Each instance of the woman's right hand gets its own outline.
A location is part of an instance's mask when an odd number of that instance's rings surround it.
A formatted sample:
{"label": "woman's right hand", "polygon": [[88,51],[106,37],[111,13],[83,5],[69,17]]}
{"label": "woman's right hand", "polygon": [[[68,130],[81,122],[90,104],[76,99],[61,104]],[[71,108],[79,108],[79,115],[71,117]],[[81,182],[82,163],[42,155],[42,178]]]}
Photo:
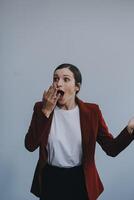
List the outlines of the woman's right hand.
{"label": "woman's right hand", "polygon": [[42,101],[43,99],[43,106],[42,111],[45,115],[48,119],[51,113],[55,107],[58,100],[60,96],[60,93],[57,93],[58,89],[58,88],[53,85],[51,85],[48,90],[49,91],[44,91],[43,97]]}

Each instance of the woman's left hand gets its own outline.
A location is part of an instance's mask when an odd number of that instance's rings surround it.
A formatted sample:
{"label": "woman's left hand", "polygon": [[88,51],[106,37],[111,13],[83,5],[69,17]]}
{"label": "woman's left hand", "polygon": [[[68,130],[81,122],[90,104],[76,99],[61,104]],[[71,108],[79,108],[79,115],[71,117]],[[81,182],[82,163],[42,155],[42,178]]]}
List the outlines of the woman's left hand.
{"label": "woman's left hand", "polygon": [[132,134],[134,130],[134,117],[130,119],[128,123],[127,129],[130,134]]}

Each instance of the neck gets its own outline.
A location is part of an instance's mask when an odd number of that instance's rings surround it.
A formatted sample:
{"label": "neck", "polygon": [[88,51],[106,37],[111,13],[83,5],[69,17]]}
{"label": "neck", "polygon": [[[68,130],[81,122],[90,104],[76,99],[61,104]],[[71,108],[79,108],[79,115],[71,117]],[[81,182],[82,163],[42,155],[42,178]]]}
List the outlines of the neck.
{"label": "neck", "polygon": [[70,110],[76,107],[76,105],[77,105],[75,101],[74,102],[70,102],[72,103],[62,105],[58,104],[57,105],[60,109],[69,110]]}

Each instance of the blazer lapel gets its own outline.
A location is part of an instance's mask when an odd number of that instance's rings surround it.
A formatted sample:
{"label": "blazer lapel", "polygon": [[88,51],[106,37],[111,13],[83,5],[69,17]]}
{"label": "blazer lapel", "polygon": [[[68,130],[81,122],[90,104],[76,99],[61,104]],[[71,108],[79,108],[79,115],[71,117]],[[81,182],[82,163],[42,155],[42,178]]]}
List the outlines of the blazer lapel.
{"label": "blazer lapel", "polygon": [[[79,99],[77,98],[76,100],[79,107],[80,113],[80,122],[82,138],[82,142],[83,156],[83,161],[89,160],[91,159],[92,152],[91,148],[93,144],[92,126],[91,117],[91,110],[85,106],[84,102],[83,102]],[[90,156],[90,159],[89,158]]]}

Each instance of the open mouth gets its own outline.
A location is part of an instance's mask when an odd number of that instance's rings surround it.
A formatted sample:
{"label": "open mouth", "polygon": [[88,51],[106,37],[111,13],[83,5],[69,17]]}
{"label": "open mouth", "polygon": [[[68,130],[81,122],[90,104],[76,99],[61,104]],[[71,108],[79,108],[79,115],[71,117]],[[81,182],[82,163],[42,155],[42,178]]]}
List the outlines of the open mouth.
{"label": "open mouth", "polygon": [[57,94],[61,94],[62,97],[64,95],[64,91],[60,90],[59,91],[58,89]]}

